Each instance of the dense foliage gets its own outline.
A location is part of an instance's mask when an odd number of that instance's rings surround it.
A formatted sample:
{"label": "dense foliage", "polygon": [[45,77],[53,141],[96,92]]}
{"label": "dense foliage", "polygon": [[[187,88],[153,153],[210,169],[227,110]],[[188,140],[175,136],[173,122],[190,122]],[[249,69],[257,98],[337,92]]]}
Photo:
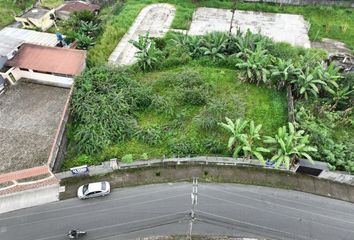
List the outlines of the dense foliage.
{"label": "dense foliage", "polygon": [[152,98],[151,91],[140,83],[131,79],[126,72],[118,68],[100,67],[96,67],[87,71],[82,75],[76,78],[74,93],[72,97],[71,112],[72,120],[75,127],[73,135],[79,153],[92,154],[96,153],[112,143],[126,139],[134,133],[137,125],[135,115],[136,111],[142,110],[150,105]]}

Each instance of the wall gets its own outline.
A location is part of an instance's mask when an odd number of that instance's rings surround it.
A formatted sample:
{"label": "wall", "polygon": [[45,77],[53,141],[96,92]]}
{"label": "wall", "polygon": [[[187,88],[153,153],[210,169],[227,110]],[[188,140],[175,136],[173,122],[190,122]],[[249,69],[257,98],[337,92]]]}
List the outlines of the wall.
{"label": "wall", "polygon": [[61,117],[52,146],[50,154],[48,158],[48,165],[50,169],[54,172],[59,169],[65,154],[66,146],[66,141],[67,141],[65,133],[66,131],[66,124],[68,120],[69,116],[69,106],[71,97],[73,90],[73,88],[71,88],[70,92],[66,101],[64,109],[62,113]]}
{"label": "wall", "polygon": [[296,174],[287,171],[283,171],[254,167],[239,166],[203,165],[198,166],[194,165],[172,165],[172,163],[168,163],[164,166],[158,167],[158,166],[142,168],[120,170],[101,176],[87,177],[89,176],[67,178],[62,180],[61,185],[66,185],[66,191],[60,194],[60,198],[64,199],[76,196],[77,188],[81,185],[92,181],[105,180],[110,182],[113,187],[122,187],[157,183],[181,181],[190,181],[193,176],[198,177],[201,181],[212,182],[235,183],[258,185],[265,186],[288,189],[306,192],[337,199],[352,202],[354,203],[354,186],[347,184],[335,182],[306,175]]}
{"label": "wall", "polygon": [[245,0],[245,2],[257,2],[276,3],[282,4],[297,5],[317,4],[328,5],[337,5],[349,7],[354,7],[354,2],[350,0]]}
{"label": "wall", "polygon": [[54,75],[41,73],[26,71],[21,70],[18,68],[13,68],[7,72],[5,73],[7,74],[1,74],[6,78],[10,79],[9,78],[8,73],[12,73],[17,80],[24,78],[32,80],[35,83],[53,86],[66,88],[70,88],[73,84],[73,78],[67,77],[56,76]]}
{"label": "wall", "polygon": [[35,206],[56,201],[59,201],[58,190],[59,186],[57,184],[53,185],[35,189],[28,190],[16,193],[0,196],[0,213],[2,213],[24,208]]}

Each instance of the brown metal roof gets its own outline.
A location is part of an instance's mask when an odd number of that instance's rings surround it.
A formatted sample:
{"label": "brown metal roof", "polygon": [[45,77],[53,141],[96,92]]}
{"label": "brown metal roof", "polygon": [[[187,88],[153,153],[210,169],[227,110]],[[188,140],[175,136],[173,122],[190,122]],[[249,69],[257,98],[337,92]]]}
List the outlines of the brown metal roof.
{"label": "brown metal roof", "polygon": [[100,7],[99,5],[91,4],[86,2],[76,1],[71,1],[73,2],[68,2],[66,3],[56,11],[60,11],[73,12],[79,11],[86,10],[93,12],[96,11],[100,9]]}
{"label": "brown metal roof", "polygon": [[40,46],[38,45],[28,44],[24,43],[14,57],[5,64],[12,67],[17,67],[21,68],[30,69],[42,72],[46,72],[59,74],[72,75],[78,75],[84,70],[85,66],[86,51],[73,49]]}

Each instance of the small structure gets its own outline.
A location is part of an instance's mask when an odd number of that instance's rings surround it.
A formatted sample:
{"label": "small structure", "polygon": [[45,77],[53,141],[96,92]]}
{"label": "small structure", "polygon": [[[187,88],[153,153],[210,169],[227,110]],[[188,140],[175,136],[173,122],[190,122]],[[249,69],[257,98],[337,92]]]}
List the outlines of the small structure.
{"label": "small structure", "polygon": [[30,10],[19,16],[16,16],[15,19],[17,22],[21,22],[24,28],[34,28],[32,29],[38,28],[44,31],[48,29],[53,26],[55,17],[55,11],[53,8],[52,10],[41,8],[34,8]]}
{"label": "small structure", "polygon": [[70,15],[71,14],[75,12],[86,10],[96,14],[99,12],[101,6],[82,1],[68,1],[70,2],[66,2],[55,10],[55,13],[57,18],[62,20],[66,20],[69,19]]}
{"label": "small structure", "polygon": [[7,61],[11,59],[16,53],[20,47],[23,43],[27,43],[45,46],[55,47],[59,43],[55,34],[46,33],[30,30],[16,28],[6,27],[0,31],[0,69],[2,69]]}
{"label": "small structure", "polygon": [[70,88],[73,83],[73,77],[81,73],[85,67],[86,52],[82,50],[70,49],[66,48],[48,47],[24,43],[20,48],[13,58],[5,63],[6,66],[0,74],[8,81],[12,84],[15,84],[20,78],[28,79],[36,83],[61,87]]}

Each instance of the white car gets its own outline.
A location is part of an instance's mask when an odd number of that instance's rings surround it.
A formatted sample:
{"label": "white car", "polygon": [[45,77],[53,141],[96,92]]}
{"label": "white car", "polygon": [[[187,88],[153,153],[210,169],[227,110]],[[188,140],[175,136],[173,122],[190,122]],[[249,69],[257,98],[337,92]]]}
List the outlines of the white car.
{"label": "white car", "polygon": [[79,199],[85,199],[108,195],[110,192],[110,186],[109,182],[105,181],[101,181],[103,182],[98,182],[86,184],[82,186],[80,186],[77,192],[77,195]]}

